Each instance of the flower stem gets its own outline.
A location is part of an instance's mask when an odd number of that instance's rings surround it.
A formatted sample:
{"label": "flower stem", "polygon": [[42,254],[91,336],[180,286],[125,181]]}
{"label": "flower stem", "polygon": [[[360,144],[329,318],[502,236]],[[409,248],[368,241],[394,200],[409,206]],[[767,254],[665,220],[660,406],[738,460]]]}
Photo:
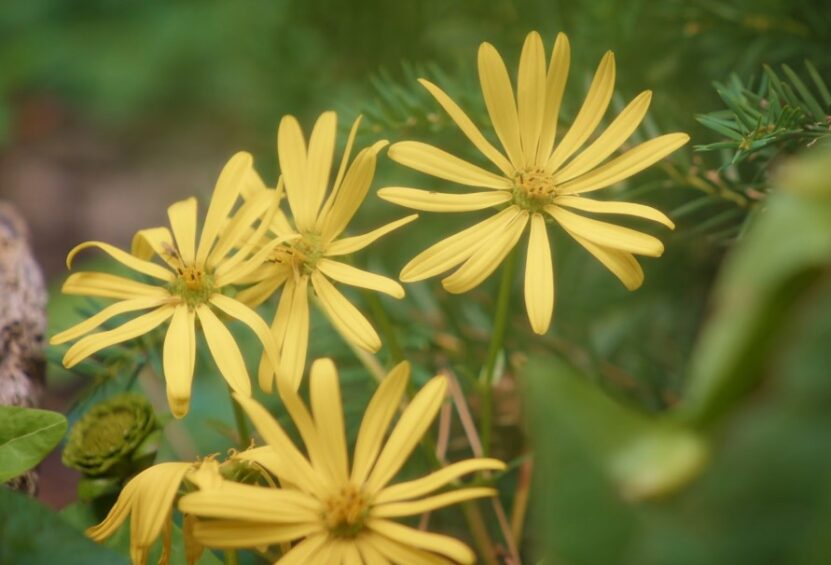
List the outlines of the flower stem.
{"label": "flower stem", "polygon": [[493,328],[485,365],[480,375],[481,404],[480,421],[480,433],[484,455],[488,455],[490,451],[492,425],[493,399],[492,395],[494,372],[498,356],[502,346],[506,328],[513,280],[516,268],[516,259],[517,253],[514,249],[508,256],[502,271],[495,312]]}
{"label": "flower stem", "polygon": [[241,449],[246,449],[249,447],[251,440],[250,432],[245,418],[245,414],[242,408],[236,400],[234,399],[232,391],[229,386],[229,396],[233,410],[237,430],[239,438],[239,445]]}
{"label": "flower stem", "polygon": [[405,355],[395,332],[395,330],[388,313],[385,308],[378,294],[374,292],[364,291],[364,295],[384,337],[384,342],[389,351],[391,366],[405,360]]}

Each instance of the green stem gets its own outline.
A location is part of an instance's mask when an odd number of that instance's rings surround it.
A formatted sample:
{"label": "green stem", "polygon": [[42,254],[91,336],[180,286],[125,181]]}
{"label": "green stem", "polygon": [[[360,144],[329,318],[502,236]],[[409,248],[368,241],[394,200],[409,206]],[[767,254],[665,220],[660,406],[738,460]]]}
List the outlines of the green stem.
{"label": "green stem", "polygon": [[250,446],[251,438],[250,432],[245,418],[245,414],[242,408],[233,396],[232,390],[229,387],[229,396],[233,410],[236,425],[239,437],[239,444],[241,449],[246,449]]}
{"label": "green stem", "polygon": [[393,365],[405,360],[405,354],[399,342],[389,315],[377,293],[373,292],[365,291],[364,295],[383,335],[385,344],[389,350],[391,363]]}
{"label": "green stem", "polygon": [[224,553],[224,561],[225,565],[238,565],[239,562],[236,550],[226,550]]}
{"label": "green stem", "polygon": [[498,293],[493,328],[485,365],[480,375],[481,403],[480,426],[480,434],[484,456],[488,455],[490,451],[492,425],[493,399],[492,391],[495,366],[499,353],[502,348],[508,317],[513,279],[515,274],[517,253],[515,249],[509,255],[503,268]]}

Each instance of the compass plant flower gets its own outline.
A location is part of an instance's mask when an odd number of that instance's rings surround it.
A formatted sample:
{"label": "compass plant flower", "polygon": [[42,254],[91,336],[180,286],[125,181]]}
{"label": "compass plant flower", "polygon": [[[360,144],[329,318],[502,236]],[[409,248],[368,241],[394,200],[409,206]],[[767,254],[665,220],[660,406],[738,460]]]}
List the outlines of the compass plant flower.
{"label": "compass plant flower", "polygon": [[[164,323],[168,324],[163,346],[163,368],[169,405],[174,417],[181,418],[188,412],[196,355],[196,328],[200,327],[216,365],[230,387],[240,394],[251,395],[250,379],[241,353],[231,333],[217,314],[239,320],[253,330],[274,362],[278,362],[277,348],[268,326],[254,310],[224,292],[254,271],[280,243],[279,238],[253,253],[253,242],[261,239],[270,224],[277,202],[273,191],[265,191],[249,199],[233,213],[242,189],[249,185],[253,173],[251,155],[241,152],[232,157],[222,170],[211,199],[201,232],[197,240],[197,200],[190,197],[167,208],[171,227],[158,227],[139,231],[133,241],[133,252],[129,253],[109,244],[97,241],[82,243],[70,251],[67,258],[68,269],[77,253],[89,248],[97,248],[137,274],[146,276],[145,281],[100,272],[78,272],[69,276],[61,289],[67,294],[116,299],[115,303],[76,325],[53,336],[50,342],[55,345],[78,339],[65,353],[63,363],[68,369],[101,349],[147,334]],[[115,317],[141,311],[138,316],[112,329],[94,331]],[[251,228],[259,221],[250,240]]]}
{"label": "compass plant flower", "polygon": [[266,261],[245,280],[256,283],[236,297],[254,308],[282,287],[281,295],[271,328],[280,352],[280,365],[275,367],[267,356],[263,356],[259,370],[260,386],[267,391],[271,389],[276,371],[278,378],[285,378],[295,391],[299,386],[306,362],[309,334],[309,299],[315,298],[332,325],[352,345],[375,353],[382,344],[373,326],[333,283],[339,283],[380,292],[396,298],[404,297],[404,290],[398,281],[354,267],[343,261],[343,257],[363,249],[384,235],[416,218],[415,214],[394,221],[362,235],[343,237],[343,232],[364,200],[374,177],[377,154],[388,142],[380,141],[359,151],[350,163],[350,157],[360,120],[354,122],[334,181],[330,183],[335,148],[337,121],[336,113],[330,111],[322,114],[317,120],[307,144],[298,121],[292,116],[283,117],[278,129],[277,152],[282,175],[279,185],[284,187],[291,215],[275,214],[270,235],[283,242],[272,248]]}
{"label": "compass plant flower", "polygon": [[185,495],[179,502],[179,509],[198,518],[192,531],[198,541],[215,548],[257,547],[295,542],[279,561],[283,565],[310,563],[472,563],[475,555],[465,544],[451,537],[419,530],[394,521],[398,518],[412,516],[460,502],[495,495],[495,489],[484,487],[465,487],[434,493],[462,476],[477,471],[504,471],[505,465],[496,459],[476,458],[458,462],[420,478],[395,484],[391,483],[434,420],[444,400],[448,380],[440,375],[423,386],[404,410],[385,443],[385,435],[401,403],[409,377],[410,365],[403,361],[388,374],[371,399],[360,426],[350,466],[337,371],[330,359],[321,359],[313,363],[310,373],[310,411],[292,389],[283,390],[283,401],[302,438],[308,457],[295,446],[278,422],[255,400],[240,396],[236,397],[263,438],[277,456],[270,461],[260,460],[280,481],[282,488],[237,484],[229,481]]}
{"label": "compass plant flower", "polygon": [[644,273],[633,255],[660,256],[664,248],[660,240],[650,235],[581,214],[626,215],[654,221],[673,229],[673,221],[656,209],[640,204],[591,199],[586,195],[624,180],[657,162],[689,141],[687,134],[669,133],[636,145],[616,157],[610,158],[631,136],[645,116],[652,95],[648,90],[635,97],[600,134],[592,137],[607,110],[614,89],[615,61],[611,51],[603,56],[583,104],[569,129],[558,139],[558,117],[568,74],[570,49],[566,35],[558,34],[547,70],[543,42],[538,32],[528,34],[519,60],[516,96],[505,63],[491,43],[482,43],[478,55],[478,68],[483,96],[492,125],[504,152],[495,147],[456,103],[439,87],[423,78],[420,82],[497,171],[485,169],[426,143],[406,141],[391,145],[388,155],[398,163],[445,180],[483,190],[479,192],[447,193],[392,186],[379,190],[379,197],[412,209],[435,212],[462,212],[498,208],[496,214],[426,249],[405,265],[399,278],[405,282],[419,281],[459,267],[441,282],[450,293],[463,293],[477,286],[493,272],[516,245],[526,230],[530,233],[526,255],[524,292],[527,312],[533,331],[543,335],[550,326],[555,298],[553,265],[546,223],[556,223],[632,290],[643,283]]}

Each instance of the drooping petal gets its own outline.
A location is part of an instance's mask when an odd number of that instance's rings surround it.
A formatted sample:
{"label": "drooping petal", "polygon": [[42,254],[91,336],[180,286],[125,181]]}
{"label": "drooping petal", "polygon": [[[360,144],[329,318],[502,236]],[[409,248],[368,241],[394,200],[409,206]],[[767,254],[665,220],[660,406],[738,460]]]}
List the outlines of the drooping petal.
{"label": "drooping petal", "polygon": [[63,363],[66,368],[70,368],[91,355],[105,348],[134,338],[149,332],[157,327],[172,316],[174,311],[174,306],[164,305],[150,312],[137,317],[116,328],[86,336],[71,346],[64,355]]}
{"label": "drooping petal", "polygon": [[546,163],[552,151],[556,137],[559,112],[568,76],[570,60],[570,44],[565,34],[559,33],[556,38],[546,78],[546,94],[542,125],[535,164],[541,165]]}
{"label": "drooping petal", "polygon": [[437,553],[463,564],[471,564],[475,562],[475,555],[472,550],[463,543],[451,537],[422,531],[387,520],[379,519],[370,519],[367,524],[368,528],[401,544]]}
{"label": "drooping petal", "polygon": [[328,111],[321,114],[314,127],[309,140],[306,177],[309,206],[316,221],[326,191],[331,172],[336,135],[337,119],[335,112]]}
{"label": "drooping petal", "polygon": [[85,534],[94,541],[101,542],[114,534],[120,527],[130,514],[136,499],[141,481],[138,481],[139,475],[127,483],[121,491],[115,503],[103,521],[96,525],[86,529]]}
{"label": "drooping petal", "polygon": [[348,480],[348,461],[342,402],[340,392],[337,371],[331,359],[326,358],[316,360],[311,367],[310,376],[310,393],[311,405],[321,448],[327,455],[333,467],[335,482],[343,484]]}
{"label": "drooping petal", "polygon": [[515,170],[524,169],[525,162],[520,139],[519,122],[516,103],[507,69],[501,57],[495,48],[486,42],[480,45],[478,56],[478,70],[483,95],[489,115],[495,131],[507,154]]}
{"label": "drooping petal", "polygon": [[167,208],[168,216],[179,254],[185,265],[193,264],[195,257],[196,234],[197,228],[197,201],[195,197],[191,197],[175,203]]}
{"label": "drooping petal", "polygon": [[454,463],[423,477],[417,479],[388,486],[379,492],[374,499],[374,504],[382,504],[406,500],[410,500],[421,497],[443,487],[462,476],[477,471],[503,471],[506,467],[504,463],[496,459],[484,458],[476,458]]}
{"label": "drooping petal", "polygon": [[80,272],[69,275],[61,288],[64,294],[121,299],[132,299],[138,297],[147,297],[170,298],[170,294],[165,288],[146,284],[119,276],[106,273],[86,272]]}
{"label": "drooping petal", "polygon": [[544,209],[570,234],[579,236],[598,245],[642,255],[658,257],[663,253],[664,247],[662,242],[653,236],[624,227],[584,217],[551,204]]}
{"label": "drooping petal", "polygon": [[385,504],[373,504],[372,515],[375,518],[391,518],[409,516],[419,514],[473,499],[491,497],[497,494],[496,489],[481,487],[470,487],[456,490],[412,501],[396,502]]}
{"label": "drooping petal", "polygon": [[411,141],[404,141],[393,144],[388,151],[388,156],[393,160],[401,164],[427,174],[451,181],[470,186],[503,190],[510,190],[513,186],[512,181],[505,177],[490,172],[434,146],[419,142]]}
{"label": "drooping petal", "polygon": [[314,217],[311,200],[309,199],[306,175],[307,169],[307,154],[305,142],[300,125],[294,116],[284,116],[279,124],[277,146],[281,174],[284,179],[289,205],[297,227],[301,230],[308,230],[313,227]]}
{"label": "drooping petal", "polygon": [[195,523],[193,531],[195,537],[206,546],[219,549],[246,548],[265,546],[293,541],[300,538],[312,535],[320,531],[320,524],[311,522],[298,524],[294,524],[224,520],[200,520]]}
{"label": "drooping petal", "polygon": [[163,367],[166,385],[168,404],[175,418],[182,418],[187,414],[191,395],[191,387],[194,371],[196,352],[195,323],[195,312],[184,303],[176,307],[166,334],[163,349]]}
{"label": "drooping petal", "polygon": [[325,313],[333,325],[343,337],[355,345],[368,351],[375,352],[382,346],[379,336],[370,323],[356,307],[328,281],[324,275],[316,271],[311,276],[312,284],[319,299]]}
{"label": "drooping petal", "polygon": [[360,427],[355,447],[351,478],[352,484],[362,484],[365,480],[375,463],[387,430],[401,402],[410,374],[410,364],[405,361],[398,364],[393,368],[379,386],[366,409]]}
{"label": "drooping petal", "polygon": [[625,251],[599,246],[584,238],[578,236],[572,233],[571,236],[595,257],[621,281],[627,289],[631,291],[635,290],[641,286],[644,280],[644,273],[642,268],[638,262],[632,254]]}
{"label": "drooping petal", "polygon": [[380,238],[394,230],[413,221],[418,218],[418,214],[413,214],[389,223],[383,226],[364,234],[345,238],[334,241],[326,248],[325,256],[336,256],[349,254],[361,250]]}
{"label": "drooping petal", "polygon": [[200,490],[186,495],[179,500],[179,510],[201,517],[211,517],[229,520],[234,519],[255,522],[294,524],[307,524],[319,521],[319,502],[308,494],[295,490],[271,488],[242,484],[225,480],[219,489]]}
{"label": "drooping petal", "polygon": [[118,248],[104,242],[92,241],[87,241],[76,246],[68,253],[66,263],[68,269],[71,269],[71,265],[74,258],[80,251],[92,247],[97,248],[103,251],[119,262],[131,269],[138,272],[166,282],[171,282],[174,277],[173,272],[155,263],[140,259]]}
{"label": "drooping petal", "polygon": [[508,202],[512,197],[509,191],[494,191],[458,194],[443,193],[432,191],[401,187],[386,187],[381,189],[377,193],[380,198],[395,204],[418,210],[437,212],[460,212],[480,210]]}
{"label": "drooping petal", "polygon": [[533,214],[531,221],[531,227],[526,262],[524,289],[526,308],[530,323],[534,332],[541,335],[546,333],[550,325],[554,306],[555,292],[551,251],[544,219],[541,214]]}
{"label": "drooping petal", "polygon": [[444,400],[447,387],[447,379],[442,376],[436,376],[427,383],[416,395],[404,411],[392,432],[365,484],[365,488],[368,493],[374,494],[380,490],[395,476],[435,418]]}
{"label": "drooping petal", "polygon": [[274,447],[268,445],[255,448],[250,448],[235,454],[233,458],[241,460],[255,462],[271,473],[279,477],[283,475],[285,464],[284,466],[283,459]]}
{"label": "drooping petal", "polygon": [[519,128],[523,151],[526,164],[535,162],[545,107],[546,95],[546,80],[545,55],[542,39],[538,32],[533,31],[527,35],[521,54],[517,82],[517,97]]}
{"label": "drooping petal", "polygon": [[157,307],[166,299],[163,297],[140,297],[121,301],[108,306],[94,315],[82,321],[74,326],[55,335],[50,340],[50,344],[57,345],[73,340],[97,328],[114,317],[125,313]]}
{"label": "drooping petal", "polygon": [[181,263],[178,256],[178,252],[175,247],[173,236],[167,227],[158,227],[139,230],[133,237],[131,248],[131,253],[140,259],[145,260],[150,260],[154,254],[158,256],[168,264],[172,269],[176,269]]}
{"label": "drooping petal", "polygon": [[[359,539],[360,546],[365,555],[379,554],[391,564],[416,563],[426,565],[455,565],[451,561],[443,557],[417,548],[407,543],[397,541],[375,532],[371,532]],[[375,565],[376,561],[370,561],[366,562]],[[378,561],[379,564],[385,561]]]}
{"label": "drooping petal", "polygon": [[231,333],[213,312],[209,306],[203,304],[197,307],[196,311],[210,352],[221,374],[231,388],[236,392],[246,395],[251,395],[250,378],[243,358],[238,346]]}
{"label": "drooping petal", "polygon": [[556,203],[559,206],[563,206],[588,212],[606,214],[617,214],[628,215],[646,219],[660,223],[673,230],[675,226],[671,219],[658,210],[649,206],[634,203],[611,201],[600,201],[578,196],[562,196],[557,198]]}
{"label": "drooping petal", "polygon": [[474,145],[481,152],[499,168],[504,175],[512,176],[514,172],[514,167],[506,157],[488,141],[473,122],[455,102],[441,89],[426,79],[419,79],[419,83],[429,91],[460,129]]}
{"label": "drooping petal", "polygon": [[387,277],[356,268],[341,262],[323,258],[319,260],[317,267],[319,271],[336,281],[349,285],[373,290],[387,294],[395,298],[403,298],[405,294],[403,287],[395,281]]}
{"label": "drooping petal", "polygon": [[269,358],[273,365],[279,365],[279,355],[277,343],[267,324],[256,312],[244,304],[237,300],[220,294],[215,294],[210,298],[210,303],[229,316],[242,322],[250,328],[255,334],[263,346],[265,353]]}

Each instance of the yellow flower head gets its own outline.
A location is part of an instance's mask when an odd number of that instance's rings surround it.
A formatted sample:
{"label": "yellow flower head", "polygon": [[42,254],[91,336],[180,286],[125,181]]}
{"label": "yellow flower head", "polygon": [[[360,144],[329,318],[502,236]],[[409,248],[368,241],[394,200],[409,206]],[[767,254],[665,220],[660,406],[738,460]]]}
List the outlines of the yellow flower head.
{"label": "yellow flower head", "polygon": [[462,488],[438,494],[431,494],[469,472],[505,469],[499,460],[478,458],[455,463],[422,478],[396,484],[390,484],[436,416],[446,394],[446,378],[437,376],[422,388],[405,409],[386,442],[384,438],[403,397],[410,371],[407,362],[396,366],[378,388],[365,413],[359,432],[350,469],[337,373],[334,364],[326,358],[313,363],[310,379],[311,413],[293,390],[284,391],[283,400],[305,444],[308,458],[298,450],[275,419],[256,401],[241,396],[237,398],[274,454],[269,461],[261,457],[257,461],[280,479],[283,489],[226,482],[183,496],[178,508],[200,518],[194,526],[193,535],[208,546],[221,548],[254,547],[298,541],[279,562],[284,563],[448,563],[447,559],[470,564],[475,558],[469,547],[452,538],[411,528],[392,519],[415,515],[466,500],[495,495],[495,489],[479,487]]}
{"label": "yellow flower head", "polygon": [[[59,344],[76,339],[98,328],[117,315],[150,310],[115,328],[87,335],[71,346],[62,361],[68,369],[103,348],[138,337],[169,321],[163,349],[163,366],[169,406],[174,415],[180,419],[188,412],[196,353],[195,322],[199,321],[209,349],[219,369],[231,388],[244,395],[250,395],[250,381],[242,355],[231,333],[217,316],[215,310],[242,321],[256,333],[269,356],[277,363],[278,353],[267,324],[251,309],[241,302],[223,294],[223,290],[250,275],[268,256],[280,242],[276,240],[252,255],[252,241],[263,237],[277,204],[272,191],[264,191],[251,198],[232,215],[232,211],[254,175],[251,156],[246,153],[238,153],[225,166],[217,182],[197,245],[197,203],[194,197],[175,203],[168,210],[171,229],[164,227],[141,230],[134,239],[132,255],[106,243],[94,241],[77,245],[67,256],[69,269],[75,254],[94,246],[137,273],[153,279],[152,284],[105,273],[81,272],[69,275],[62,289],[64,293],[117,299],[115,303],[88,319],[54,336],[50,343]],[[259,219],[254,240],[246,239]],[[161,262],[150,260],[155,254]]]}
{"label": "yellow flower head", "polygon": [[[342,233],[364,200],[374,176],[377,153],[387,144],[384,140],[361,150],[350,164],[349,159],[360,119],[353,124],[337,174],[327,196],[335,148],[337,119],[335,112],[325,112],[317,120],[307,146],[297,120],[291,116],[283,117],[278,129],[277,152],[282,175],[280,185],[284,185],[293,222],[279,212],[272,223],[272,231],[283,243],[274,248],[267,262],[249,278],[257,283],[237,297],[251,306],[259,304],[282,286],[282,293],[271,328],[280,349],[280,364],[275,373],[295,390],[299,387],[305,365],[309,334],[309,285],[313,289],[321,307],[338,332],[353,345],[369,351],[377,351],[381,345],[378,335],[368,320],[336,288],[330,280],[385,293],[396,298],[402,298],[405,292],[399,283],[391,279],[350,266],[337,258],[362,249],[389,232],[415,219],[418,215],[410,215],[362,235],[342,238]],[[259,371],[260,384],[264,390],[271,390],[274,368],[264,356]]]}
{"label": "yellow flower head", "polygon": [[664,135],[637,145],[615,158],[607,159],[632,135],[646,113],[652,93],[642,92],[617,116],[605,130],[584,147],[605,114],[613,93],[615,74],[614,54],[607,52],[600,63],[582,107],[562,139],[557,141],[557,121],[568,72],[570,53],[567,37],[558,35],[547,71],[543,44],[538,32],[528,34],[520,57],[516,97],[504,62],[493,46],[484,42],[479,49],[479,73],[483,96],[496,135],[504,149],[504,154],[491,144],[456,103],[437,86],[425,80],[420,81],[478,150],[500,171],[495,174],[425,143],[407,141],[394,144],[388,152],[393,160],[424,173],[487,191],[453,194],[398,187],[381,188],[378,195],[389,201],[422,211],[459,212],[501,207],[499,213],[428,248],[408,263],[401,272],[401,281],[410,282],[425,279],[457,267],[442,283],[449,292],[462,293],[474,288],[490,275],[515,246],[530,222],[525,278],[525,303],[533,330],[541,335],[549,329],[554,305],[553,267],[546,226],[547,219],[555,221],[633,291],[643,282],[643,271],[633,255],[660,256],[664,246],[655,237],[577,214],[571,210],[602,214],[624,214],[652,220],[673,228],[673,223],[660,211],[639,204],[592,200],[583,194],[607,187],[645,169],[689,141],[683,132]]}

